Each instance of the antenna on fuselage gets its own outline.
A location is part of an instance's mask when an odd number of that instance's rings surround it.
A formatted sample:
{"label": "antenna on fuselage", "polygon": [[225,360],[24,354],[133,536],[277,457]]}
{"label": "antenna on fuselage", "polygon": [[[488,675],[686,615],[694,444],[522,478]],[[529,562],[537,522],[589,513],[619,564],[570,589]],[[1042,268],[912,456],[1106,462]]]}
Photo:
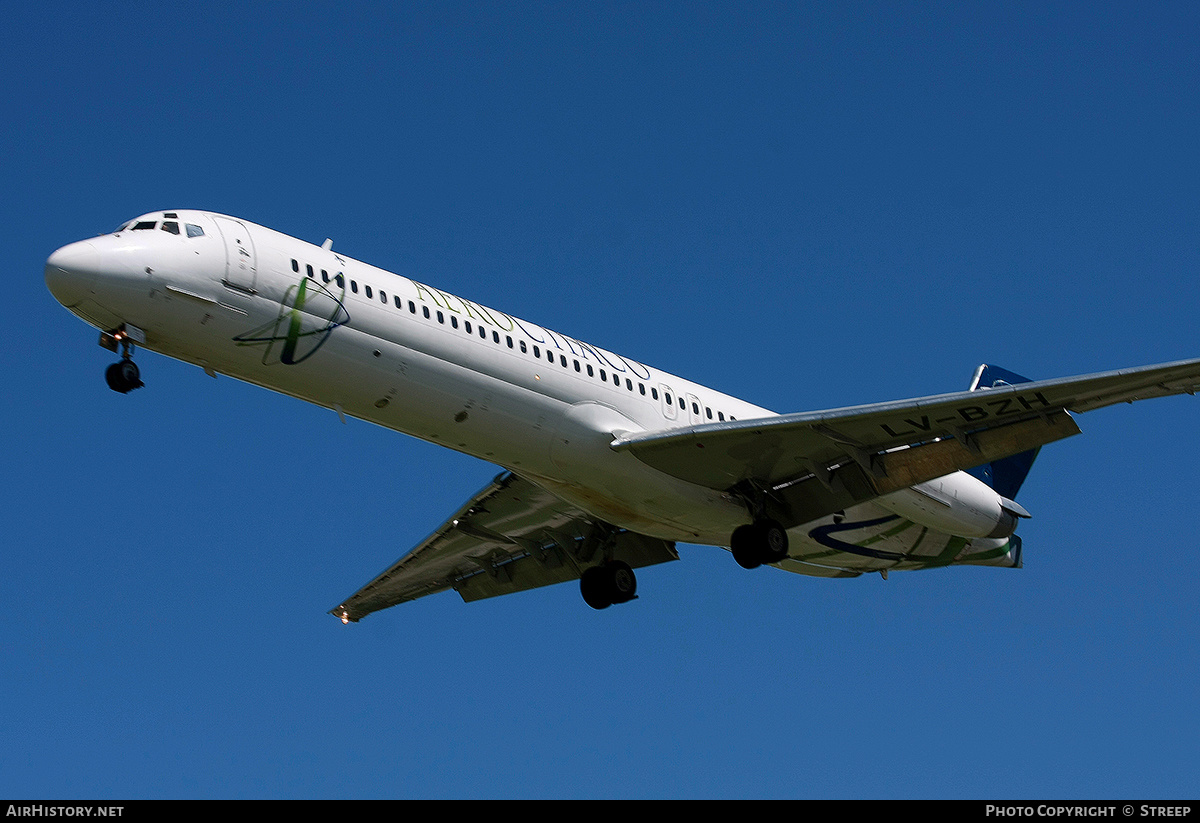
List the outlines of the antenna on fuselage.
{"label": "antenna on fuselage", "polygon": [[331,250],[332,244],[333,242],[331,238],[327,238],[321,246],[322,250]]}

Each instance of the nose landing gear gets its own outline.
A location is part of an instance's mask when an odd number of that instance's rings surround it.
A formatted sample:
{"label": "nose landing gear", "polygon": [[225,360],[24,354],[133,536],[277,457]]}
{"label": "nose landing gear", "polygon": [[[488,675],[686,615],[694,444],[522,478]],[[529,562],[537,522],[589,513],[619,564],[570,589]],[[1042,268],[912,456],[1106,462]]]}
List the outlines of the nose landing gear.
{"label": "nose landing gear", "polygon": [[120,350],[122,359],[118,362],[110,365],[105,372],[105,379],[110,389],[123,394],[144,386],[140,378],[140,370],[132,359],[135,339],[144,343],[144,332],[132,326],[124,325],[115,331],[102,333],[99,341],[101,346],[113,352]]}
{"label": "nose landing gear", "polygon": [[126,358],[109,366],[106,371],[105,376],[109,388],[123,394],[145,385],[140,379],[140,373],[136,364],[130,359]]}

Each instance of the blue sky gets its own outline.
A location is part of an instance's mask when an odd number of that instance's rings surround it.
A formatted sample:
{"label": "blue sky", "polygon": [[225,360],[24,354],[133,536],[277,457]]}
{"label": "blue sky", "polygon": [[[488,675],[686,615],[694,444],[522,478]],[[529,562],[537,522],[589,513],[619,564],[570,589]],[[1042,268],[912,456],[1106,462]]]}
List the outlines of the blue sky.
{"label": "blue sky", "polygon": [[139,358],[147,389],[120,397],[103,386],[109,352],[45,290],[41,268],[50,251],[154,209],[202,208],[238,215],[506,311],[780,411],[812,410],[961,389],[984,360],[1039,378],[1196,357],[1200,211],[1200,7],[1183,3],[745,3],[123,4],[41,3],[11,9],[2,51],[0,219],[15,319],[3,368],[7,546],[0,590],[9,617],[0,624],[0,796],[59,798],[216,797],[474,797],[1195,798],[1200,735],[1197,513],[1200,403],[1184,396],[1082,416],[1083,435],[1045,449],[1023,491],[1025,569],[958,569],[824,582],[765,569],[747,573],[717,548],[681,546],[682,561],[642,571],[636,603],[596,613],[571,584],[467,605],[448,592],[343,627],[325,612],[415,544],[498,471],[495,467],[148,353]]}

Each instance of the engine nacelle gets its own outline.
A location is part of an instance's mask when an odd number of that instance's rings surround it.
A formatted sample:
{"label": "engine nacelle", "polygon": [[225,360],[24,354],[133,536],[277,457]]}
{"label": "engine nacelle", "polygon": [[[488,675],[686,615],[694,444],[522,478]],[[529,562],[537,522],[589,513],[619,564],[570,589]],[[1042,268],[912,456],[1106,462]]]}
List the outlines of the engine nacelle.
{"label": "engine nacelle", "polygon": [[874,502],[891,511],[914,522],[938,531],[962,537],[983,538],[999,538],[1011,536],[1016,529],[1019,518],[1029,518],[1029,513],[1018,504],[998,494],[990,487],[973,476],[961,471],[880,497]]}

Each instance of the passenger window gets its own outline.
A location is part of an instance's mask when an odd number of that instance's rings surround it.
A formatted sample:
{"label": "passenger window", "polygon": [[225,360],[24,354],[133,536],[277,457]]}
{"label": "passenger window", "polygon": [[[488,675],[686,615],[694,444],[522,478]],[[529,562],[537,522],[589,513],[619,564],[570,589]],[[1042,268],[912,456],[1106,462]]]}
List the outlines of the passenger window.
{"label": "passenger window", "polygon": [[651,390],[652,399],[657,400],[659,399],[658,389],[652,387]]}
{"label": "passenger window", "polygon": [[394,295],[393,298],[395,307],[398,309],[402,309],[403,307],[402,300],[398,295]]}
{"label": "passenger window", "polygon": [[467,334],[472,333],[472,326],[470,321],[464,321],[464,328]]}
{"label": "passenger window", "polygon": [[356,280],[351,280],[351,291],[356,294],[358,293],[358,286]]}
{"label": "passenger window", "polygon": [[631,380],[627,378],[626,381],[626,386],[627,390],[632,391],[633,391],[633,387],[632,382]]}
{"label": "passenger window", "polygon": [[324,283],[330,283],[330,277],[327,270],[321,270],[321,276]]}
{"label": "passenger window", "polygon": [[339,272],[335,276],[334,278],[338,286],[343,289],[345,288],[345,280],[343,274]]}
{"label": "passenger window", "polygon": [[536,358],[540,359],[541,354],[539,346],[535,345],[533,348],[533,353]]}
{"label": "passenger window", "polygon": [[386,304],[387,302],[387,298],[385,292],[382,290],[379,291],[380,298],[382,303]]}
{"label": "passenger window", "polygon": [[299,272],[299,265],[297,259],[292,259],[291,262],[293,271],[297,273]]}
{"label": "passenger window", "polygon": [[179,226],[177,222],[169,221],[165,221],[162,225],[162,230],[175,235],[179,235]]}
{"label": "passenger window", "polygon": [[431,318],[431,314],[427,305],[422,307],[423,316],[427,319]]}
{"label": "passenger window", "polygon": [[638,385],[639,391],[640,394],[644,396],[646,394],[646,390],[644,384],[639,383]]}
{"label": "passenger window", "polygon": [[565,369],[568,365],[565,356],[560,355],[560,359],[561,365]]}
{"label": "passenger window", "polygon": [[416,307],[414,301],[408,301],[408,305],[410,313],[416,314]]}
{"label": "passenger window", "polygon": [[510,349],[514,347],[514,342],[511,336],[506,336],[506,340],[507,346]]}
{"label": "passenger window", "polygon": [[527,353],[527,345],[525,341],[519,341],[520,351],[523,353]]}
{"label": "passenger window", "polygon": [[599,375],[602,381],[607,382],[607,375],[606,370],[600,369]]}
{"label": "passenger window", "polygon": [[365,288],[365,295],[368,299],[373,297],[372,286],[371,288],[368,284]]}
{"label": "passenger window", "polygon": [[573,360],[574,369],[576,372],[580,372],[581,370],[580,362],[577,360]]}
{"label": "passenger window", "polygon": [[588,364],[586,367],[587,375],[590,377],[594,376],[594,371],[592,365]]}
{"label": "passenger window", "polygon": [[710,421],[713,417],[712,413],[711,408],[707,407],[705,408],[706,416]]}
{"label": "passenger window", "polygon": [[499,335],[497,331],[493,330],[492,335],[494,343],[499,344],[500,340]]}
{"label": "passenger window", "polygon": [[437,320],[440,324],[444,324],[444,316],[443,312],[439,310],[437,313]]}
{"label": "passenger window", "polygon": [[202,227],[194,224],[185,224],[186,236],[189,238],[199,237],[204,236],[204,231]]}
{"label": "passenger window", "polygon": [[718,420],[720,421],[724,421],[725,419],[723,412],[718,412]]}
{"label": "passenger window", "polygon": [[665,394],[665,402],[669,405],[673,404],[673,400],[669,392]]}
{"label": "passenger window", "polygon": [[484,326],[479,326],[478,329],[479,335],[481,338],[486,340],[486,330]]}

